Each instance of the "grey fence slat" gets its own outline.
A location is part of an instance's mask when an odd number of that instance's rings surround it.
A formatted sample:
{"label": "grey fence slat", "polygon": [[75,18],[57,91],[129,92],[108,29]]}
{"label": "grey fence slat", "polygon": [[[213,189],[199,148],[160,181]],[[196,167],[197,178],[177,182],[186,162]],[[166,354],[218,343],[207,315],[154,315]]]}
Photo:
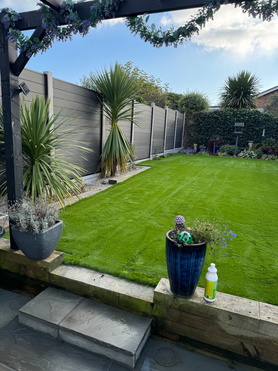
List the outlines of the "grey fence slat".
{"label": "grey fence slat", "polygon": [[138,160],[145,159],[149,157],[149,150],[151,130],[151,118],[152,108],[149,106],[141,104],[138,104],[137,109],[136,107],[137,112],[140,112],[137,117],[136,120],[137,125],[135,125],[134,130],[134,139],[135,153]]}
{"label": "grey fence slat", "polygon": [[175,124],[175,111],[170,109],[168,111],[167,134],[166,141],[166,150],[171,150],[173,147],[174,138]]}
{"label": "grey fence slat", "polygon": [[163,143],[164,135],[164,127],[165,113],[165,109],[164,109],[160,107],[156,107],[154,122],[153,145],[153,149],[152,153],[154,154],[163,153],[163,149],[164,147]]}
{"label": "grey fence slat", "polygon": [[182,143],[183,127],[183,114],[179,113],[177,125],[176,142],[176,146],[174,147],[178,148],[182,147]]}

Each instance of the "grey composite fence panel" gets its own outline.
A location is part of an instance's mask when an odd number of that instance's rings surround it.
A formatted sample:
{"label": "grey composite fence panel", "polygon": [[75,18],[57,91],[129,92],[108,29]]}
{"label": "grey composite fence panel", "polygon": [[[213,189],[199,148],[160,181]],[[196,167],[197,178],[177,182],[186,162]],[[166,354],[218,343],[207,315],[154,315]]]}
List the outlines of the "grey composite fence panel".
{"label": "grey composite fence panel", "polygon": [[66,150],[65,153],[70,161],[77,163],[85,169],[82,175],[86,175],[94,173],[97,171],[99,164],[99,159],[101,151],[101,113],[99,101],[95,92],[91,91],[80,86],[76,85],[57,79],[53,79],[53,88],[54,114],[61,112],[61,119],[70,119],[73,117],[77,119],[76,121],[72,123],[72,132],[74,141],[85,147],[90,148],[94,152],[86,153],[77,149],[71,150],[69,154]]}
{"label": "grey composite fence panel", "polygon": [[[131,135],[131,121],[124,120],[120,120],[118,123],[121,129],[129,141],[130,141]],[[124,109],[131,109],[132,107],[133,106],[129,105]]]}
{"label": "grey composite fence panel", "polygon": [[170,109],[169,108],[168,113],[167,129],[166,146],[166,150],[170,150],[173,149],[175,128],[175,111]]}
{"label": "grey composite fence panel", "polygon": [[44,74],[34,71],[28,69],[24,69],[21,74],[19,78],[19,83],[25,82],[28,87],[30,91],[30,92],[26,97],[22,94],[20,94],[21,100],[24,99],[28,106],[33,98],[37,95],[44,96],[44,98],[46,93],[45,84],[45,78]]}
{"label": "grey composite fence panel", "polygon": [[136,112],[140,112],[136,118],[136,124],[138,124],[134,126],[134,138],[135,154],[138,160],[149,158],[150,145],[151,127],[151,121],[152,107],[142,104],[138,104],[136,107]]}
{"label": "grey composite fence panel", "polygon": [[165,109],[164,109],[160,107],[155,107],[154,125],[153,130],[153,139],[152,154],[156,154],[163,153],[164,151],[164,144],[163,142],[164,138],[164,134],[165,114]]}
{"label": "grey composite fence panel", "polygon": [[178,113],[177,126],[176,135],[176,139],[175,148],[179,148],[182,147],[182,143],[183,125],[183,114],[179,112]]}
{"label": "grey composite fence panel", "polygon": [[[71,126],[71,130],[74,134],[74,141],[81,142],[86,146],[93,150],[93,152],[85,154],[86,159],[80,159],[78,156],[79,150],[70,151],[70,154],[65,151],[64,153],[70,161],[76,162],[85,169],[82,175],[93,174],[98,171],[99,161],[102,148],[102,135],[105,142],[110,130],[110,125],[107,119],[104,127],[102,125],[102,116],[100,103],[95,92],[89,90],[79,86],[52,77],[52,73],[41,73],[27,69],[25,69],[20,76],[20,82],[25,82],[30,89],[30,93],[26,96],[20,95],[21,99],[24,99],[28,106],[34,96],[39,95],[46,97],[53,94],[52,102],[54,115],[61,111],[60,121],[64,119],[70,121],[72,116],[79,119]],[[138,160],[149,158],[151,149],[153,154],[164,152],[164,147],[165,109],[155,106],[153,126],[151,125],[152,111],[152,107],[141,104],[135,104],[135,122],[133,136],[133,141],[135,148],[135,153]],[[176,128],[176,142],[174,147],[175,125],[175,111],[169,109],[168,114],[166,138],[166,150],[181,147],[182,142],[183,120],[182,114],[179,113]],[[127,138],[131,141],[132,135],[132,122],[120,120],[119,124]],[[50,79],[50,83],[49,88],[54,90],[48,92],[47,83],[47,79]],[[154,131],[151,136],[151,126]],[[152,145],[150,142],[152,136]]]}

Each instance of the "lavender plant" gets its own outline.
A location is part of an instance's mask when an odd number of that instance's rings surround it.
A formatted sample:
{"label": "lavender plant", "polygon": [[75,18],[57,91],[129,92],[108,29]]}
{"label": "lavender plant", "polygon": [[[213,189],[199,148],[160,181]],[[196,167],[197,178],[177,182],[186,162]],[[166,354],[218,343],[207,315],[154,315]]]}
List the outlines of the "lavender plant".
{"label": "lavender plant", "polygon": [[[173,228],[170,233],[170,237],[175,241],[178,246],[185,248],[191,244],[198,244],[202,242],[207,242],[208,245],[212,254],[219,253],[221,248],[227,249],[231,244],[232,240],[238,236],[232,231],[229,227],[224,224],[214,220],[212,222],[208,220],[202,221],[196,219],[193,223],[192,227],[187,226],[185,223],[185,219],[182,215],[177,215],[174,220],[175,224]],[[188,234],[193,238],[187,240],[183,238],[184,234],[183,232],[187,232],[186,235]]]}
{"label": "lavender plant", "polygon": [[42,233],[55,224],[58,218],[58,210],[54,209],[52,205],[46,200],[40,199],[38,198],[35,202],[30,198],[25,198],[20,202],[15,202],[9,209],[8,213],[12,223],[16,229],[36,233]]}

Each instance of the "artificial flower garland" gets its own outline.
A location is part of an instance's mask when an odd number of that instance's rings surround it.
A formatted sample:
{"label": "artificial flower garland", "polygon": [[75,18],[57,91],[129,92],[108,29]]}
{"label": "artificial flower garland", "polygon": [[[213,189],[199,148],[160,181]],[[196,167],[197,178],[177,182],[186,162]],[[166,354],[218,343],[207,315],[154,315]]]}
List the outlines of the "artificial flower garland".
{"label": "artificial flower garland", "polygon": [[[21,19],[20,15],[16,12],[8,9],[4,9],[7,14],[3,17],[2,21],[8,30],[8,38],[15,42],[18,49],[29,57],[38,53],[39,51],[44,52],[51,46],[54,39],[64,41],[72,38],[72,35],[78,33],[84,36],[89,32],[90,27],[96,27],[103,19],[113,18],[120,4],[124,0],[100,0],[90,7],[90,18],[82,20],[74,9],[74,2],[71,0],[65,0],[62,4],[59,10],[60,15],[63,16],[67,24],[61,27],[50,8],[43,4],[39,3],[42,14],[42,25],[45,30],[45,35],[41,41],[37,37],[33,40],[26,36],[19,30],[15,28],[15,23]],[[198,34],[201,29],[205,26],[206,22],[213,19],[215,14],[223,4],[228,4],[230,0],[209,0],[204,5],[186,24],[175,29],[171,28],[165,31],[161,28],[157,28],[153,23],[150,28],[147,24],[149,16],[129,17],[126,20],[126,24],[134,34],[139,34],[144,41],[149,42],[156,47],[175,45],[175,47],[180,43],[191,38],[194,34]],[[278,4],[277,0],[257,1],[245,2],[240,1],[234,3],[234,7],[241,7],[244,13],[248,13],[249,16],[258,17],[264,20],[270,21],[272,17],[278,14]]]}
{"label": "artificial flower garland", "polygon": [[[205,26],[206,22],[213,19],[216,12],[220,9],[221,5],[229,4],[229,0],[208,0],[195,16],[190,19],[186,24],[175,29],[174,28],[164,31],[161,27],[157,29],[153,23],[149,28],[147,24],[149,16],[131,17],[127,19],[126,24],[131,29],[132,33],[137,34],[145,41],[149,42],[156,47],[174,45],[175,48],[179,43],[183,43],[184,40],[189,40],[195,34],[199,34],[199,31]],[[239,1],[234,3],[234,7],[241,7],[244,13],[248,13],[249,16],[258,17],[264,20],[270,21],[272,17],[278,14],[278,1],[269,0],[267,1],[259,1],[245,2]]]}

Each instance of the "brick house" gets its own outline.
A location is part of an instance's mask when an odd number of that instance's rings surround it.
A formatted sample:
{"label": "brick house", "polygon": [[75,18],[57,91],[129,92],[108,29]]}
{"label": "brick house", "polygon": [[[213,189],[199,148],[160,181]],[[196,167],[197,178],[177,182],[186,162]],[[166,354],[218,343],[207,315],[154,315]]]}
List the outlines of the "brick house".
{"label": "brick house", "polygon": [[257,105],[258,109],[262,109],[266,106],[265,105],[269,103],[269,98],[272,94],[277,93],[278,93],[278,86],[276,86],[263,92],[258,95],[257,101]]}

